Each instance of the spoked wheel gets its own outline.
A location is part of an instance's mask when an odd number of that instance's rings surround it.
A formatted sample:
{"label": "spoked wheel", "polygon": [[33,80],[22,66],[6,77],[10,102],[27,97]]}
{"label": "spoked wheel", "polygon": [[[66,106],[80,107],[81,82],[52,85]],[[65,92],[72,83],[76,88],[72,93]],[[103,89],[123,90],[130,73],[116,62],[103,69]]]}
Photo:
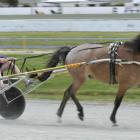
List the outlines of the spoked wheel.
{"label": "spoked wheel", "polygon": [[[0,114],[3,118],[8,119],[16,119],[21,116],[24,111],[25,107],[25,101],[24,97],[19,89],[15,87],[11,87],[10,89],[5,91],[5,94],[1,95],[3,94],[0,94]],[[5,95],[6,99],[4,97]],[[7,98],[8,102],[6,100]]]}

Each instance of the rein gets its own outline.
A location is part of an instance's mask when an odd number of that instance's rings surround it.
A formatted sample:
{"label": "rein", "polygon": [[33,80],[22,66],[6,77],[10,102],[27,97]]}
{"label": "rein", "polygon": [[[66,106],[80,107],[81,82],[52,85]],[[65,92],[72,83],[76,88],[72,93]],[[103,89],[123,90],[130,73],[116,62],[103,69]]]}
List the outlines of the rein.
{"label": "rein", "polygon": [[21,66],[20,71],[23,72],[25,65],[28,59],[31,59],[44,56],[51,54],[53,53],[46,53],[48,54],[43,54],[30,56],[22,58],[17,59],[16,61],[23,60],[23,62]]}
{"label": "rein", "polygon": [[[10,64],[7,72],[7,76],[10,72],[10,70],[12,75],[14,68],[14,67],[17,61],[19,61],[23,60],[22,64],[20,68],[20,70],[22,73],[25,67],[25,65],[28,59],[31,59],[44,56],[47,55],[54,54],[50,52],[51,53],[42,54],[30,56],[25,57],[16,59],[17,58],[11,58],[7,61],[10,61]],[[13,62],[13,66],[11,71],[10,68],[12,64]]]}
{"label": "rein", "polygon": [[25,57],[16,59],[16,61],[27,59],[30,59],[40,57],[51,54],[53,54],[51,51],[50,53],[42,54],[30,56]]}

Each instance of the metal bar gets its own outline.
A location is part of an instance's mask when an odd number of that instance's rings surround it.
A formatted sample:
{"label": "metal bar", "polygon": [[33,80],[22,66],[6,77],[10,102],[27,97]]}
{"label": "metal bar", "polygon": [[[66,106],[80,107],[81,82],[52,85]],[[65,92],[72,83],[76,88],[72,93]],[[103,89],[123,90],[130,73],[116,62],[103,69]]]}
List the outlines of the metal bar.
{"label": "metal bar", "polygon": [[[43,82],[41,82],[38,80],[33,81],[33,84],[32,84],[24,90],[22,90],[23,95],[24,94],[27,94],[31,92],[37,88],[42,85],[49,80],[53,78],[53,76],[50,77],[46,80]],[[61,69],[57,70],[54,70],[52,74],[62,72],[67,71],[67,69]]]}
{"label": "metal bar", "polygon": [[21,78],[17,81],[13,83],[12,84],[7,86],[0,90],[0,94],[2,95],[6,102],[8,104],[20,97],[22,96],[20,95],[11,100],[8,100],[5,94],[5,91],[16,85],[24,79],[27,77],[23,77]]}
{"label": "metal bar", "polygon": [[[11,84],[0,90],[0,94],[2,94],[2,95],[6,101],[7,103],[8,104],[20,97],[21,96],[18,96],[15,98],[9,101],[6,96],[5,93],[5,91],[16,85],[20,82],[26,78],[26,76],[23,77],[22,75],[27,75],[33,73],[42,72],[49,71],[53,71],[53,73],[62,72],[67,70],[67,68],[75,68],[85,64],[95,64],[105,62],[109,62],[112,60],[107,58],[108,59],[103,59],[95,60],[87,62],[84,62],[72,64],[66,65],[50,68],[43,69],[39,70],[33,71],[22,73],[10,75],[1,77],[0,79],[4,79],[17,76],[19,77],[19,80]],[[34,81],[33,84],[29,85],[31,86],[27,88],[24,89],[26,90],[22,90],[22,95],[25,94],[27,94],[35,89],[46,82],[47,81],[52,78],[52,75],[49,79],[43,82],[41,82],[38,80]],[[115,62],[117,64],[133,64],[140,65],[140,62],[136,61],[128,61],[120,59],[116,59]]]}
{"label": "metal bar", "polygon": [[140,65],[140,62],[136,61],[129,61],[123,62],[123,61],[118,64],[128,64],[126,65],[130,64],[133,64]]}
{"label": "metal bar", "polygon": [[[110,62],[112,60],[108,58],[107,59],[103,59],[95,60],[87,62],[87,64],[95,64],[105,62]],[[123,61],[122,59],[116,59],[115,61],[119,63]]]}
{"label": "metal bar", "polygon": [[[10,83],[12,84],[7,86],[1,90],[0,91],[0,95],[1,93],[7,104],[8,104],[12,102],[23,95],[27,94],[34,90],[46,82],[50,79],[54,77],[50,76],[52,77],[48,78],[49,79],[43,82],[41,82],[38,80],[33,81],[33,82],[30,86],[26,87],[25,86],[25,90],[20,89],[22,94],[16,97],[11,100],[8,100],[5,94],[5,91],[9,89],[14,86],[15,86],[20,82],[26,78],[27,77],[20,77],[19,80],[13,83]],[[54,70],[53,73],[56,73],[65,71],[68,69],[61,69],[57,70]]]}
{"label": "metal bar", "polygon": [[[0,90],[0,94],[2,94],[7,90],[16,85],[23,80],[27,78],[28,77],[23,76],[25,77],[19,77],[19,79],[15,82],[10,85],[7,86]],[[66,71],[68,69],[61,69],[57,70],[54,70],[53,73],[56,73]],[[43,82],[42,81],[42,83],[43,83]]]}
{"label": "metal bar", "polygon": [[[64,68],[67,68],[65,69],[70,68],[76,68],[82,65],[87,64],[95,64],[105,62],[110,62],[110,59],[106,58],[108,59],[103,59],[95,60],[87,62],[83,62],[70,64],[66,65],[58,66],[55,67],[42,69],[33,71],[25,72],[22,73],[9,75],[0,77],[0,80],[14,77],[18,77],[20,76],[32,74],[36,73],[45,72],[57,70]],[[116,59],[116,64],[135,64],[140,65],[140,62],[136,61],[129,61],[120,59]]]}
{"label": "metal bar", "polygon": [[10,85],[7,86],[2,89],[0,89],[0,94],[1,94],[12,87],[16,85],[21,81],[27,77],[22,77],[20,78],[19,79],[19,80],[15,82]]}
{"label": "metal bar", "polygon": [[5,79],[14,77],[18,76],[16,77],[20,76],[32,74],[34,73],[45,72],[56,70],[58,70],[64,68],[71,68],[78,67],[84,64],[86,64],[86,62],[80,62],[82,63],[77,63],[65,65],[55,67],[43,69],[32,71],[22,73],[9,75],[0,77],[0,79]]}

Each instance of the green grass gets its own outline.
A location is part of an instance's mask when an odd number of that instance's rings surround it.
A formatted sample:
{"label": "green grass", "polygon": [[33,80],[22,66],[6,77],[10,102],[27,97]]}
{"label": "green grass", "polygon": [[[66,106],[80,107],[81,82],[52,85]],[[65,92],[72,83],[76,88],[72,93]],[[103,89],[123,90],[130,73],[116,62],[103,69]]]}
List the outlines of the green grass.
{"label": "green grass", "polygon": [[[138,32],[0,32],[0,38],[11,38],[8,40],[1,40],[0,43],[1,46],[12,46],[10,45],[17,46],[15,45],[20,46],[28,48],[28,46],[58,46],[73,45],[73,46],[85,43],[92,43],[99,42],[97,43],[104,42],[113,42],[113,40],[107,39],[105,38],[114,38],[114,40],[117,38],[132,38],[138,34]],[[79,39],[75,40],[75,38],[92,38],[89,40],[87,39]],[[38,38],[44,38],[43,40]],[[58,39],[60,38],[66,38],[64,39]],[[96,40],[92,39],[93,38],[96,38]],[[69,38],[73,38],[74,39],[69,39]],[[52,38],[56,38],[55,40]],[[121,41],[120,39],[119,41]],[[31,39],[32,38],[34,39]]]}
{"label": "green grass", "polygon": [[[85,100],[104,101],[110,101],[114,100],[117,93],[118,87],[118,85],[111,85],[107,84],[94,80],[89,80],[83,85],[77,93],[77,97],[81,100]],[[52,79],[51,79],[43,85],[31,93],[26,97],[30,98],[49,99],[57,100],[62,99],[64,91],[66,90],[71,83],[72,81],[71,77],[66,73],[61,73],[63,74],[58,74]],[[128,90],[125,97],[125,101],[138,102],[140,101],[140,92],[138,88],[133,89],[129,90]]]}
{"label": "green grass", "polygon": [[[63,37],[67,38],[70,37],[76,38],[77,37],[95,37],[101,39],[101,41],[108,41],[103,39],[105,38],[109,38],[109,37],[113,38],[122,37],[127,38],[125,37],[131,38],[136,37],[134,36],[138,34],[138,32],[124,32],[126,33],[118,32],[19,32],[13,33],[15,32],[6,33],[2,33],[1,31],[0,36],[1,37],[9,37],[13,39],[17,37],[22,38],[24,37],[29,38],[42,38],[40,37],[47,38],[51,38],[53,37],[58,38]],[[31,98],[50,99],[62,99],[65,89],[71,84],[72,80],[70,76],[66,73],[60,73],[62,74],[58,74],[52,79],[51,79],[46,83],[31,93],[27,95],[27,98]],[[116,85],[114,86],[102,83],[98,81],[93,80],[89,80],[81,87],[77,94],[78,98],[81,100],[87,100],[106,101],[110,101],[114,100],[115,97],[117,92],[118,86]],[[50,56],[51,55],[47,56],[44,56],[39,58],[29,59],[26,66],[27,67],[31,70],[34,68],[39,69],[44,68]],[[140,101],[140,96],[139,89],[133,89],[128,91],[125,97],[126,102],[127,101],[134,101],[132,102]],[[50,43],[54,44],[59,45],[57,44],[70,45],[81,44],[84,42],[86,43],[87,41],[74,41],[72,40],[68,42],[64,40],[60,42],[56,41],[55,44],[54,41],[49,42],[45,43],[48,45]],[[9,56],[13,56],[17,58],[21,58],[26,56],[30,56],[29,54],[25,55],[26,54],[12,54],[14,55],[9,54]],[[17,63],[19,67],[21,66],[23,61],[22,61],[17,62]],[[34,45],[37,43],[32,41],[32,43],[36,43]],[[26,43],[29,44],[29,42]],[[41,43],[38,44],[41,45]]]}
{"label": "green grass", "polygon": [[0,37],[5,37],[18,38],[22,37],[21,38],[27,37],[36,38],[42,37],[43,38],[59,38],[63,37],[61,38],[74,37],[100,37],[98,38],[104,37],[108,38],[109,37],[133,37],[139,32],[0,32]]}
{"label": "green grass", "polygon": [[[72,78],[71,77],[67,72],[65,72],[61,73],[55,74],[54,78],[50,79],[49,81],[45,83],[41,86],[26,96],[27,98],[44,99],[50,99],[57,100],[62,99],[64,91],[65,91],[72,82]],[[80,89],[77,94],[78,98],[81,100],[86,100],[105,101],[113,101],[117,93],[118,87],[118,85],[111,85],[107,84],[94,80],[88,80]],[[44,57],[39,57],[34,59],[30,59],[26,61],[28,62],[26,65],[30,70],[35,67],[37,69],[39,69],[44,68],[49,58],[49,56],[42,56]],[[126,101],[136,102],[140,101],[140,95],[139,90],[137,87],[136,89],[132,89],[127,92],[125,98]],[[12,55],[10,56],[14,56],[17,58],[25,57],[26,56],[31,56],[29,55]],[[17,63],[20,68],[22,62],[21,61]]]}

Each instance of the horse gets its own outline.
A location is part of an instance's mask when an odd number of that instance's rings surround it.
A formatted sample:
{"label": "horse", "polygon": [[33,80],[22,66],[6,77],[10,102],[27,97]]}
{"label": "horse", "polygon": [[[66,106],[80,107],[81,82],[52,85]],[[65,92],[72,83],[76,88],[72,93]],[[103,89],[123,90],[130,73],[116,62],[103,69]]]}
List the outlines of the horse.
{"label": "horse", "polygon": [[[82,86],[87,79],[96,79],[106,83],[110,83],[110,79],[112,72],[110,75],[110,62],[100,62],[102,63],[88,64],[84,64],[78,67],[74,68],[68,67],[68,71],[69,73],[72,77],[72,82],[66,90],[65,90],[63,98],[57,112],[57,116],[61,119],[66,104],[69,99],[71,98],[74,102],[77,108],[78,114],[78,116],[81,121],[84,120],[84,113],[83,108],[76,96],[76,94],[77,90]],[[47,67],[55,67],[60,61],[64,62],[64,64],[68,65],[70,64],[84,62],[89,62],[95,60],[105,59],[110,58],[110,45],[103,46],[105,45],[101,44],[90,44],[86,43],[75,47],[71,47],[65,46],[57,50],[52,56],[48,64],[47,63]],[[114,76],[115,80],[114,84],[118,84],[118,91],[115,99],[114,104],[113,110],[110,116],[110,119],[113,124],[117,124],[116,118],[116,114],[118,109],[127,90],[135,86],[136,86],[140,85],[140,66],[134,63],[128,64],[116,64],[115,62],[114,67],[115,65],[114,70],[115,75]],[[137,35],[137,36],[129,41],[127,41],[122,44],[117,48],[116,55],[116,59],[118,59],[130,61],[140,61],[140,34]],[[37,76],[40,81],[44,81],[48,79],[52,73],[52,71],[48,71],[50,72],[43,72],[39,74]]]}

